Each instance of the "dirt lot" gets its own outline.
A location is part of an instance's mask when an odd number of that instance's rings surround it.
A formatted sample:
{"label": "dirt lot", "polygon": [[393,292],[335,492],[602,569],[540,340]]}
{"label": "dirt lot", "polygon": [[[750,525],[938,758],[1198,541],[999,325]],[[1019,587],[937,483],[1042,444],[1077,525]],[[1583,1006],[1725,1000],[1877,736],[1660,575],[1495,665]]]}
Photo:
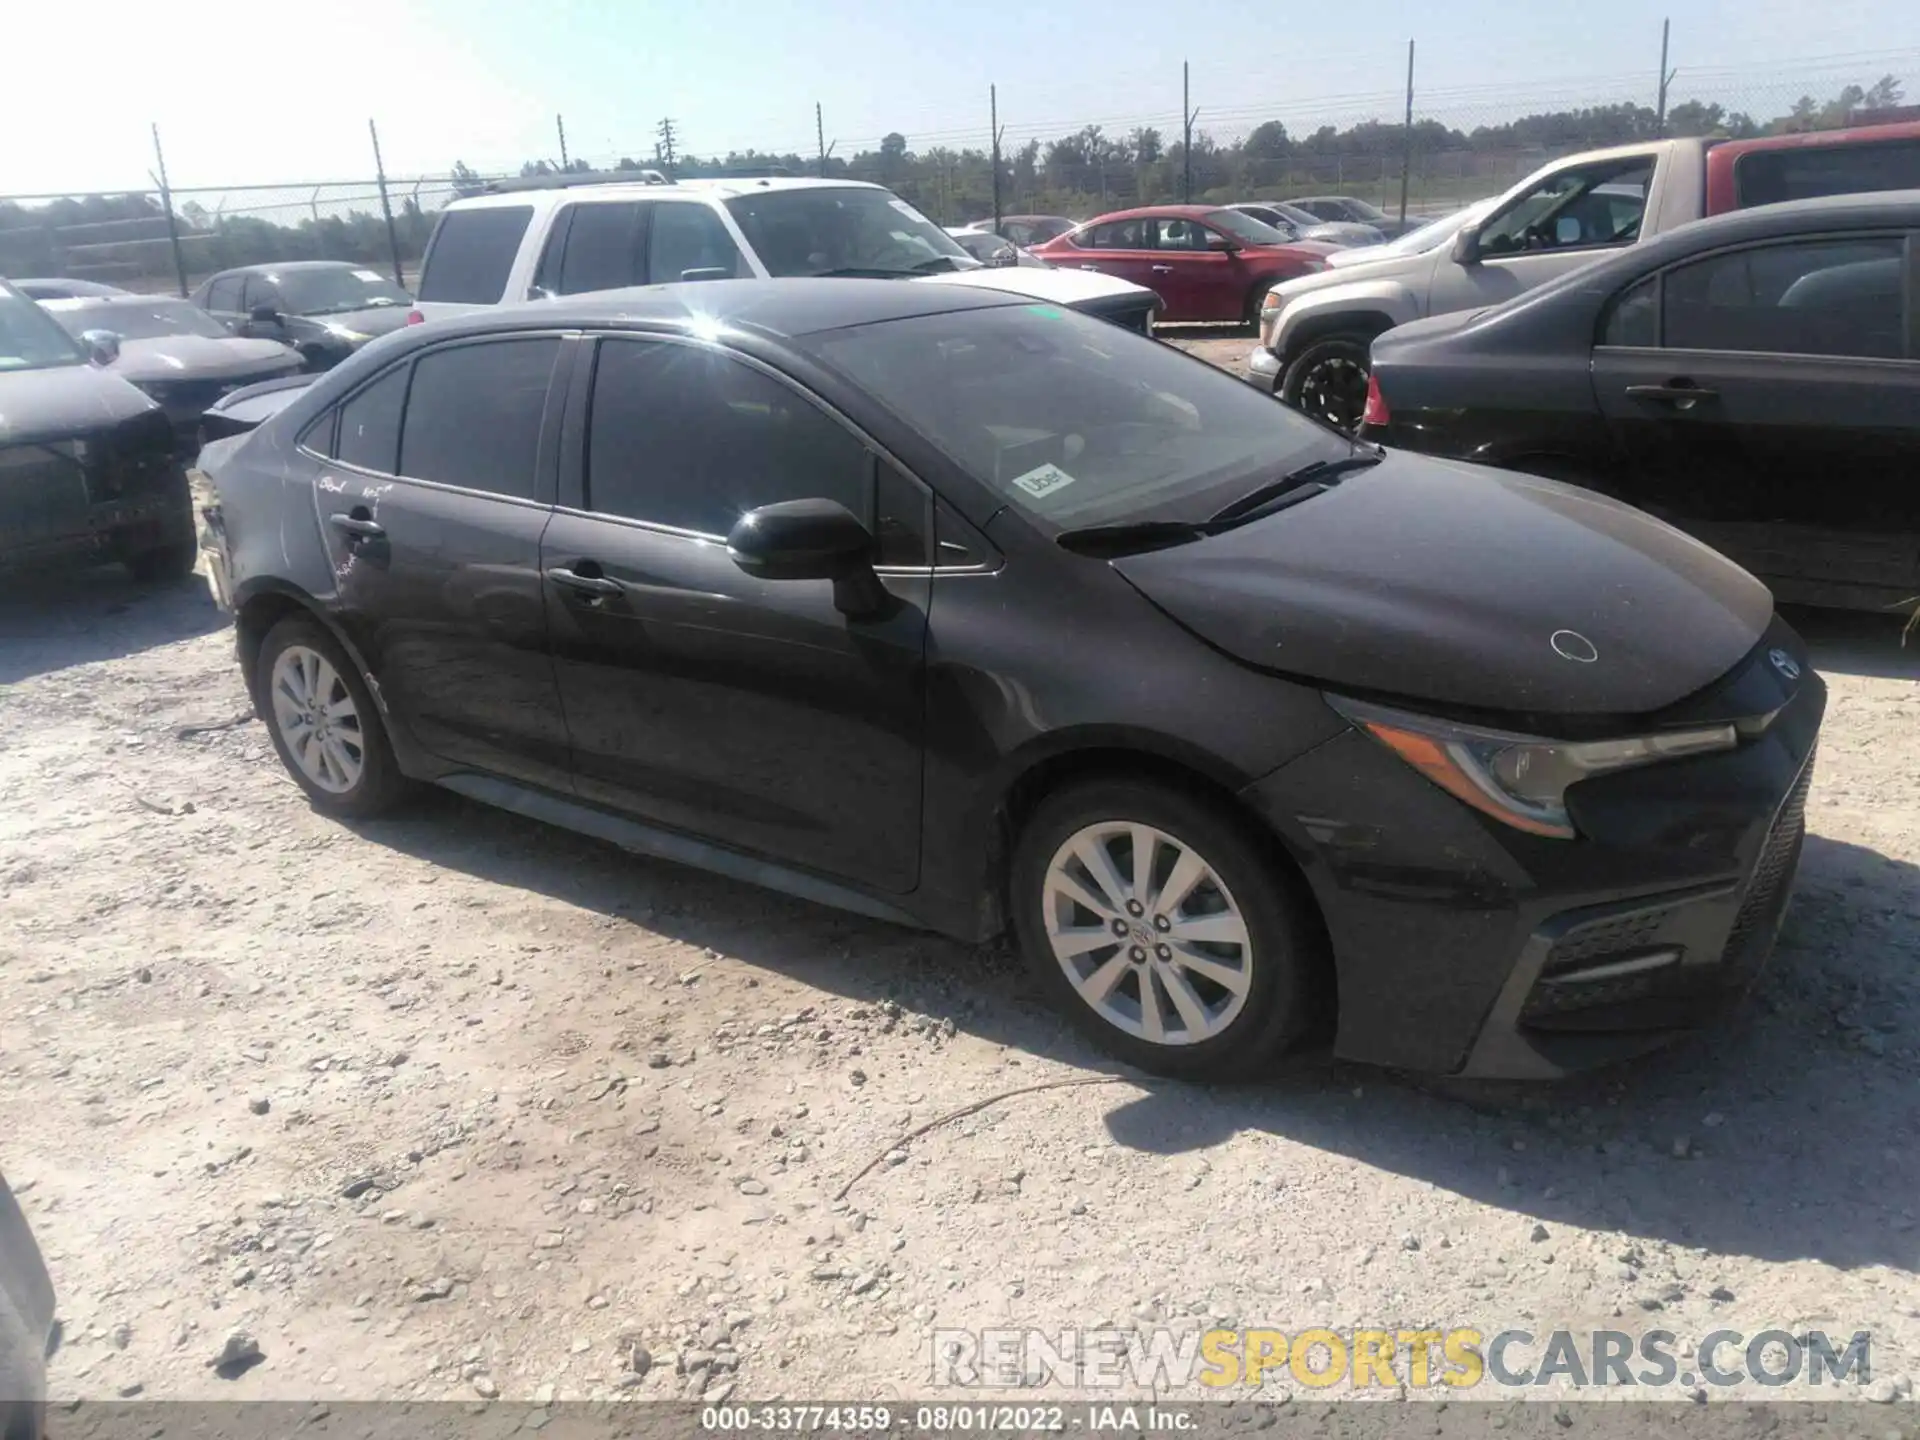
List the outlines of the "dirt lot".
{"label": "dirt lot", "polygon": [[[199,585],[144,592],[105,570],[86,581],[0,591],[0,1159],[38,1230],[59,1288],[65,1337],[51,1379],[61,1397],[520,1398],[631,1396],[930,1396],[933,1327],[1276,1326],[1662,1327],[1695,1339],[1714,1329],[1872,1331],[1876,1396],[1908,1394],[1920,1371],[1920,667],[1889,626],[1824,624],[1816,634],[1833,695],[1797,902],[1753,1006],[1723,1031],[1655,1063],[1557,1090],[1418,1086],[1383,1073],[1312,1063],[1262,1086],[1233,1090],[1126,1081],[1017,1096],[896,1147],[897,1137],[970,1101],[1106,1068],[1035,1000],[1014,962],[641,859],[439,794],[402,817],[350,830],[311,813],[247,713],[226,630]],[[209,1368],[235,1327],[258,1341],[257,1363]]]}

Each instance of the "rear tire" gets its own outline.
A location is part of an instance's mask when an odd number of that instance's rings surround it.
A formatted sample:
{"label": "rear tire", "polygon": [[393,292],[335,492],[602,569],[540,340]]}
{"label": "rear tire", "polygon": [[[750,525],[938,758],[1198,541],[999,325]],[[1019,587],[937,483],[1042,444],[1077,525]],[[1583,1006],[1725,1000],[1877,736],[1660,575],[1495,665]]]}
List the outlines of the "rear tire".
{"label": "rear tire", "polygon": [[1307,345],[1285,368],[1278,393],[1285,402],[1349,435],[1358,429],[1364,410],[1370,366],[1371,334],[1353,330],[1325,336]]}
{"label": "rear tire", "polygon": [[[1046,798],[1027,821],[1015,845],[1009,899],[1023,956],[1045,992],[1093,1042],[1143,1071],[1180,1078],[1230,1081],[1263,1073],[1316,1023],[1314,980],[1320,972],[1321,944],[1306,892],[1246,821],[1223,808],[1160,783],[1112,779],[1075,784]],[[1143,850],[1150,858],[1143,868],[1133,862]]]}
{"label": "rear tire", "polygon": [[251,680],[258,706],[283,765],[319,811],[345,819],[367,819],[389,811],[412,787],[400,771],[372,696],[346,651],[322,625],[306,616],[290,616],[273,626],[261,643]]}

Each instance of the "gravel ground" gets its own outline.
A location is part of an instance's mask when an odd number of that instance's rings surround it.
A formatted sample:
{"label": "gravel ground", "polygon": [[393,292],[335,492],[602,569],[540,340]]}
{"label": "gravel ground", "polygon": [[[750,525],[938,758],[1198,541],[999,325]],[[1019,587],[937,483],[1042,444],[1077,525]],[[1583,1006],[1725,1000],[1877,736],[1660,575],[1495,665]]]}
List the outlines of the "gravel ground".
{"label": "gravel ground", "polygon": [[1876,1395],[1895,1399],[1920,1374],[1920,660],[1887,625],[1809,623],[1833,694],[1796,903],[1752,1006],[1719,1031],[1652,1064],[1554,1089],[1426,1085],[1313,1059],[1261,1086],[1218,1089],[1125,1079],[1019,1095],[900,1143],[914,1128],[1006,1091],[1109,1070],[1041,1005],[1005,951],[968,949],[638,858],[435,792],[402,817],[349,828],[310,811],[247,712],[226,629],[198,583],[145,592],[107,570],[87,581],[0,590],[0,1159],[37,1229],[60,1291],[64,1340],[49,1377],[57,1397],[325,1399],[932,1395],[934,1327],[1478,1327],[1873,1331]]}

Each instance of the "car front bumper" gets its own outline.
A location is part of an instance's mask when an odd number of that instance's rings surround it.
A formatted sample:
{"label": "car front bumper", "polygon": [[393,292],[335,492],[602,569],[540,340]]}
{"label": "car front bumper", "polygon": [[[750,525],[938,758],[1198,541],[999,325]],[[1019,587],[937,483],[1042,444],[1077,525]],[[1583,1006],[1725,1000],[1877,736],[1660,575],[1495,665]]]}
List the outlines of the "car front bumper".
{"label": "car front bumper", "polygon": [[1247,357],[1245,380],[1268,391],[1277,391],[1282,368],[1278,357],[1264,346],[1256,346]]}
{"label": "car front bumper", "polygon": [[[1793,885],[1826,690],[1809,665],[1793,694],[1762,733],[1729,752],[1655,765],[1584,783],[1569,798],[1580,835],[1572,841],[1529,836],[1470,811],[1358,730],[1332,740],[1247,790],[1245,797],[1289,841],[1319,902],[1335,957],[1339,1020],[1334,1049],[1344,1058],[1430,1073],[1513,1079],[1550,1079],[1631,1058],[1706,1027],[1747,992],[1773,947]],[[1779,626],[1760,645],[1779,645]]]}

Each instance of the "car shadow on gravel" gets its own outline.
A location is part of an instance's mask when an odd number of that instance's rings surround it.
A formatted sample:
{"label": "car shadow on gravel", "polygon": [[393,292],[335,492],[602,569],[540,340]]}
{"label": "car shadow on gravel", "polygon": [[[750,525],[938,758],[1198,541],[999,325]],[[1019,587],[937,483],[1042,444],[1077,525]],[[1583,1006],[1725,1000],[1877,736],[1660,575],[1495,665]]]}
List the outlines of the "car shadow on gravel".
{"label": "car shadow on gravel", "polygon": [[[1199,1152],[1247,1131],[1274,1134],[1546,1223],[1611,1231],[1725,1254],[1915,1269],[1920,1251],[1920,868],[1813,835],[1778,953],[1748,1006],[1686,1045],[1628,1067],[1553,1086],[1422,1081],[1306,1055],[1263,1083],[1225,1088],[1141,1079],[1146,1093],[1117,1103],[1106,1118],[1114,1142],[1151,1155]],[[503,886],[531,890],[633,924],[636,936],[663,935],[858,1003],[890,1001],[1013,1051],[1096,1072],[1126,1073],[1058,1018],[1004,948],[964,946],[638,856],[436,791],[403,816],[357,826],[366,839]]]}
{"label": "car shadow on gravel", "polygon": [[1157,1154],[1201,1150],[1244,1130],[1283,1136],[1544,1223],[1602,1231],[1765,1260],[1809,1259],[1847,1269],[1873,1265],[1920,1271],[1920,868],[1853,845],[1810,835],[1781,945],[1746,1006],[1695,1039],[1632,1065],[1549,1086],[1427,1081],[1340,1065],[1318,1085],[1272,1085],[1235,1090],[1165,1085],[1114,1109],[1107,1122],[1117,1142]]}
{"label": "car shadow on gravel", "polygon": [[0,686],[74,666],[111,660],[221,629],[229,623],[213,602],[205,580],[197,574],[175,582],[142,584],[117,565],[52,573],[0,577]]}
{"label": "car shadow on gravel", "polygon": [[1894,679],[1920,680],[1920,627],[1902,641],[1905,615],[1791,608],[1782,612],[1808,644],[1817,668],[1825,672]]}

